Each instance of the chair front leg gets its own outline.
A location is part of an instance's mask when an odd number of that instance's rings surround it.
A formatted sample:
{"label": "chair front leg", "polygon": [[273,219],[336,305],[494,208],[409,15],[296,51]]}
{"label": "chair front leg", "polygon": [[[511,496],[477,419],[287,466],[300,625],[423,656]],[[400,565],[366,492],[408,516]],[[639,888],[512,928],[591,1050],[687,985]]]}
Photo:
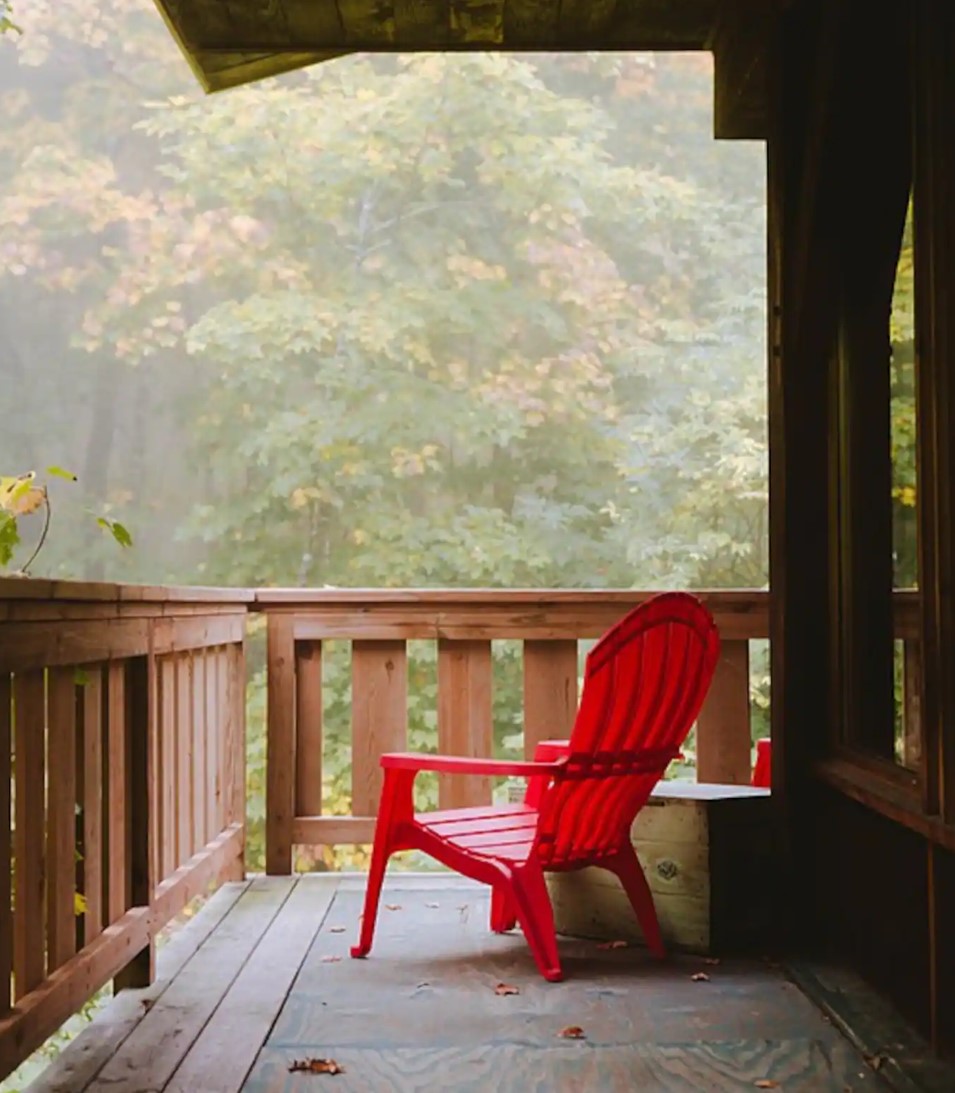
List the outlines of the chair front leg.
{"label": "chair front leg", "polygon": [[359,941],[350,951],[352,957],[361,958],[367,955],[372,946],[382,886],[388,860],[395,851],[402,848],[397,837],[400,824],[412,816],[412,789],[415,772],[403,770],[386,770],[377,820],[361,925]]}
{"label": "chair front leg", "polygon": [[553,911],[543,872],[539,862],[532,858],[513,873],[511,892],[518,919],[539,970],[547,981],[556,982],[562,980],[563,976],[558,952]]}

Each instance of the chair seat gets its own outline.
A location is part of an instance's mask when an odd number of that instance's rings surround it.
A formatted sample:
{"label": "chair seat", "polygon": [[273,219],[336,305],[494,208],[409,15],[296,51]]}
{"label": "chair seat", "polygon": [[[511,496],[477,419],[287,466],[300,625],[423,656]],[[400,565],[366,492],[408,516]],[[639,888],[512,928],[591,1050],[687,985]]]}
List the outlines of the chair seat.
{"label": "chair seat", "polygon": [[476,807],[415,814],[415,824],[448,845],[476,856],[512,862],[525,862],[533,847],[539,812],[521,803],[497,806]]}

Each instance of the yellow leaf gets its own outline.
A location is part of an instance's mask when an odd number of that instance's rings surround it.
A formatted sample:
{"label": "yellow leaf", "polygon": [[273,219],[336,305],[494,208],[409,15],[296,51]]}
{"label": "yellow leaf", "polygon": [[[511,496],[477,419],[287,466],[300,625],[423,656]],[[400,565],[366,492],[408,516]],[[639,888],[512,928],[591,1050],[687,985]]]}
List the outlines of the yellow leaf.
{"label": "yellow leaf", "polygon": [[87,902],[86,897],[77,891],[74,895],[74,915],[77,916],[84,915],[87,911]]}

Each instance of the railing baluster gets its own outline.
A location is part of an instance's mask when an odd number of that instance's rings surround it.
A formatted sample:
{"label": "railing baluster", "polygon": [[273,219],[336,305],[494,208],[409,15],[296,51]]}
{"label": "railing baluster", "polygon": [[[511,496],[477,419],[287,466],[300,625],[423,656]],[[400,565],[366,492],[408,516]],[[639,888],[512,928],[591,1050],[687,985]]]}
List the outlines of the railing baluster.
{"label": "railing baluster", "polygon": [[85,904],[83,942],[87,945],[102,933],[104,908],[103,839],[104,797],[103,792],[103,668],[99,665],[88,670],[87,679],[83,687],[82,718],[81,788],[83,821],[82,870]]}
{"label": "railing baluster", "polygon": [[576,640],[561,640],[551,641],[525,640],[523,644],[524,744],[525,757],[532,759],[537,742],[547,739],[565,739],[569,737],[577,711],[578,695],[578,644]]}
{"label": "railing baluster", "polygon": [[12,757],[12,695],[11,676],[6,672],[0,672],[0,1016],[8,1011],[11,1003],[10,988],[13,963],[13,932],[11,871],[12,859],[11,795]]}
{"label": "railing baluster", "polygon": [[[438,647],[438,727],[439,751],[454,755],[489,758],[493,753],[492,697],[492,662],[490,641],[440,639]],[[457,776],[439,775],[439,806],[444,809],[489,803],[491,799],[491,779],[479,776]]]}
{"label": "railing baluster", "polygon": [[15,806],[14,857],[15,868],[14,967],[15,999],[20,1000],[43,980],[45,974],[44,885],[45,761],[45,682],[43,669],[17,674],[14,680],[14,772]]}
{"label": "railing baluster", "polygon": [[742,639],[722,642],[719,660],[712,684],[697,721],[697,781],[724,784],[745,784],[750,780],[751,760],[750,698],[749,693],[749,644]]}
{"label": "railing baluster", "polygon": [[296,766],[296,816],[316,816],[322,813],[322,783],[323,715],[322,686],[322,647],[320,642],[308,641],[298,643],[296,654],[297,717]]}
{"label": "railing baluster", "polygon": [[352,812],[356,815],[376,815],[382,781],[379,757],[383,752],[403,750],[406,746],[407,730],[407,660],[406,643],[402,640],[353,641],[352,648]]}
{"label": "railing baluster", "polygon": [[176,695],[176,767],[177,867],[185,863],[194,851],[192,805],[192,737],[191,718],[192,712],[191,693],[192,681],[189,654],[180,654],[175,657]]}
{"label": "railing baluster", "polygon": [[106,798],[107,922],[115,922],[129,906],[129,888],[127,868],[127,740],[125,674],[125,661],[116,661],[109,664],[107,675],[107,744],[106,751],[107,773],[107,794]]}
{"label": "railing baluster", "polygon": [[[51,971],[63,965],[76,951],[75,891],[76,887],[76,732],[77,688],[75,671],[71,666],[49,669],[48,684],[48,724],[47,890],[48,966]],[[3,784],[3,777],[0,771],[0,791]]]}

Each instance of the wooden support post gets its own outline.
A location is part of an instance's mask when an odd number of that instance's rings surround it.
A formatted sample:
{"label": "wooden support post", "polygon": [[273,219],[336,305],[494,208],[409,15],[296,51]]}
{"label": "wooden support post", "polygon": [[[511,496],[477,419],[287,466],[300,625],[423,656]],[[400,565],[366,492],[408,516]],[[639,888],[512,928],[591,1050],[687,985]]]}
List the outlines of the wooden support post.
{"label": "wooden support post", "polygon": [[294,820],[296,747],[296,699],[293,616],[271,612],[267,624],[267,664],[268,678],[266,806],[266,870],[269,875],[289,875],[292,870],[292,825]]}
{"label": "wooden support post", "polygon": [[[151,678],[155,673],[155,663],[152,655],[133,658],[127,662],[125,675],[127,772],[128,855],[126,873],[129,884],[129,900],[132,907],[150,906],[155,888],[154,864],[156,860],[151,843],[155,828],[152,815],[156,794],[156,784],[152,767],[155,753],[153,741],[156,731],[156,712],[150,697],[156,693]],[[149,944],[138,952],[128,964],[114,977],[114,989],[145,987],[153,981],[155,974],[155,944],[151,938]]]}
{"label": "wooden support post", "polygon": [[406,744],[407,720],[407,664],[406,645],[404,641],[362,641],[352,643],[352,813],[360,817],[377,814],[383,776],[379,757],[385,752],[405,750]]}

